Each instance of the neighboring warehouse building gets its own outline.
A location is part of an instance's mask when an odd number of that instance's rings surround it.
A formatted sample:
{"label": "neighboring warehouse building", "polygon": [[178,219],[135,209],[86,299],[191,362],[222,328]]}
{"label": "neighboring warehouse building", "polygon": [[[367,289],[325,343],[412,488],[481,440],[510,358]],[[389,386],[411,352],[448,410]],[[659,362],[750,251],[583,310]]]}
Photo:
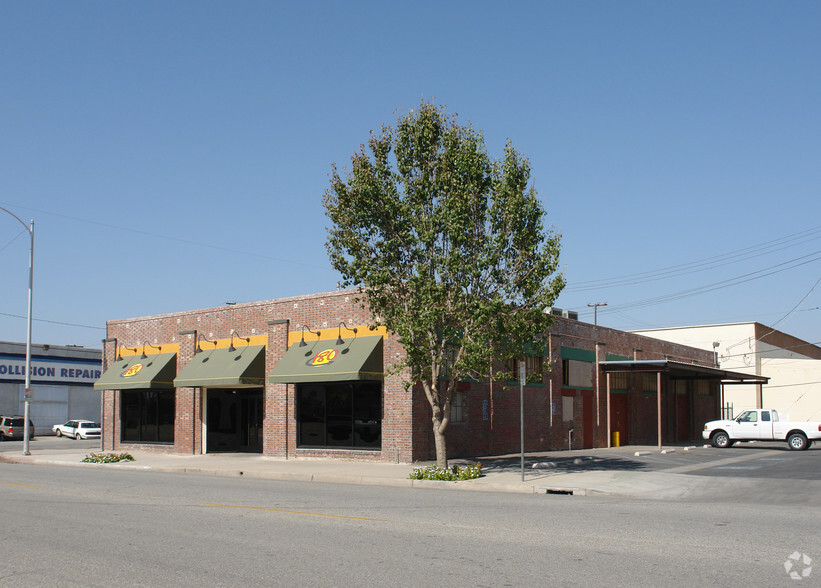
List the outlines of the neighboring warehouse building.
{"label": "neighboring warehouse building", "polygon": [[[70,419],[99,419],[101,406],[99,393],[92,386],[102,373],[102,350],[73,346],[61,346],[33,343],[31,353],[31,377],[32,399],[30,405],[30,416],[37,435],[51,432],[52,426]],[[26,343],[0,342],[0,415],[20,415],[24,413]]]}
{"label": "neighboring warehouse building", "polygon": [[[397,338],[383,329],[371,329],[372,315],[354,300],[356,291],[341,291],[108,322],[104,350],[105,372],[95,387],[103,391],[103,450],[140,449],[174,453],[255,452],[278,457],[332,457],[403,462],[431,459],[434,455],[430,410],[421,387],[404,388],[408,374],[390,369],[405,353]],[[608,446],[617,432],[621,443],[657,443],[660,433],[665,443],[697,439],[705,421],[718,417],[720,381],[747,377],[714,369],[712,352],[596,326],[558,316],[549,334],[550,357],[527,357],[530,372],[550,365],[541,382],[524,387],[526,451]],[[452,408],[447,438],[450,456],[495,455],[519,451],[519,384],[486,380],[462,382]]]}
{"label": "neighboring warehouse building", "polygon": [[739,372],[768,377],[770,383],[763,389],[747,385],[725,387],[723,403],[728,409],[724,412],[738,414],[744,410],[754,408],[772,408],[792,420],[800,421],[821,419],[821,348],[816,345],[756,322],[693,326],[634,331],[638,334],[683,344],[715,352],[716,361],[721,367]]}

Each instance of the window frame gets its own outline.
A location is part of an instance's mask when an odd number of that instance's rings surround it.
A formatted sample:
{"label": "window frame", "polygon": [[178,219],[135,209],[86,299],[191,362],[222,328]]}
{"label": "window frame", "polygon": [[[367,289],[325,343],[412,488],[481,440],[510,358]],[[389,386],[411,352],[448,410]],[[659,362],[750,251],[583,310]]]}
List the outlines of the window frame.
{"label": "window frame", "polygon": [[[382,424],[384,420],[384,389],[382,380],[358,380],[347,382],[322,382],[297,384],[295,392],[297,437],[297,448],[304,449],[370,451],[382,451]],[[329,444],[330,426],[339,427],[346,419],[329,419],[328,407],[329,393],[338,400],[347,387],[353,387],[350,391],[350,443]],[[366,394],[362,394],[357,398],[357,385],[361,387],[371,387],[378,386],[378,396],[379,414],[375,420],[368,404],[357,404],[357,400],[362,401]],[[307,425],[313,425],[316,432],[311,434],[321,434],[320,443],[306,442]],[[376,426],[376,442],[362,444],[360,441],[365,433],[372,435]],[[321,391],[321,399],[317,394],[312,400],[312,405],[308,404],[309,399],[307,394],[315,394]],[[367,416],[367,420],[356,416],[362,417]],[[313,417],[309,422],[308,417]]]}
{"label": "window frame", "polygon": [[[562,387],[567,389],[578,390],[593,390],[595,381],[595,372],[596,366],[594,362],[590,362],[583,360],[568,358],[562,358]],[[589,369],[590,373],[590,386],[581,385],[576,383],[571,383],[570,379],[571,369],[571,362],[573,362],[579,366],[590,366],[585,370]]]}
{"label": "window frame", "polygon": [[[525,365],[526,385],[537,385],[544,384],[544,370],[545,360],[544,356],[536,354],[527,354],[521,358],[513,358],[508,361],[508,368],[512,376],[510,382],[518,382],[519,376],[519,361],[524,361]],[[537,373],[539,377],[538,381],[529,381],[532,376],[536,375]]]}
{"label": "window frame", "polygon": [[455,390],[453,394],[451,401],[449,419],[451,423],[458,424],[466,423],[466,392],[461,390]]}
{"label": "window frame", "polygon": [[[159,445],[173,445],[175,441],[176,399],[176,390],[140,388],[120,391],[120,442]],[[134,427],[125,425],[134,421],[136,416],[136,435],[130,433]],[[154,435],[147,435],[153,426]],[[136,415],[131,412],[136,405]]]}

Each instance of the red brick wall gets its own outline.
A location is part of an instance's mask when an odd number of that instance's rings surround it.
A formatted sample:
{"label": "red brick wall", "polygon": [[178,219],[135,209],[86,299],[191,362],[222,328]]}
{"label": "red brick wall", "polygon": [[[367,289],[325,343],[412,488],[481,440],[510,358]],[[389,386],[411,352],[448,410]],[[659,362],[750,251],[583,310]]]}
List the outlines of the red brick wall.
{"label": "red brick wall", "polygon": [[[608,446],[606,376],[599,373],[597,395],[595,383],[593,392],[562,388],[561,346],[597,352],[597,361],[605,361],[607,354],[646,360],[661,359],[712,366],[714,357],[711,352],[558,317],[551,330],[551,368],[541,385],[526,386],[524,390],[525,420],[525,452],[568,449],[568,431],[573,428],[573,448],[581,448],[584,437],[583,408],[583,395],[590,395],[593,408],[592,436],[595,447]],[[520,430],[519,385],[513,382],[471,383],[466,399],[466,423],[452,423],[447,430],[448,456],[453,457],[476,457],[518,453],[521,447]],[[628,436],[631,444],[657,444],[657,407],[656,394],[645,394],[641,389],[640,376],[633,377],[628,401],[630,429]],[[428,403],[420,386],[415,389],[414,409],[418,416],[415,429],[414,460],[436,459]],[[696,425],[717,417],[715,399],[693,393],[694,406],[691,419]],[[665,443],[673,442],[674,412],[665,399],[662,406],[666,419],[663,424]],[[562,393],[574,397],[574,418],[571,422],[562,420]],[[483,421],[482,404],[488,402],[489,418]],[[556,414],[551,414],[554,403]]]}
{"label": "red brick wall", "polygon": [[[117,347],[179,343],[178,372],[191,360],[199,334],[210,340],[229,338],[233,329],[243,336],[268,335],[264,367],[269,374],[287,350],[288,332],[301,330],[303,325],[315,330],[335,331],[340,323],[364,326],[372,321],[369,311],[354,301],[354,291],[342,291],[107,322],[108,338],[104,344],[105,367],[113,361]],[[574,421],[562,420],[562,346],[596,351],[600,362],[608,353],[639,359],[666,359],[712,366],[712,353],[654,339],[557,317],[551,332],[551,369],[542,384],[525,387],[525,447],[528,452],[567,448],[567,430],[575,428],[576,448],[584,437],[581,391],[574,391]],[[331,457],[405,462],[435,458],[431,424],[431,410],[420,384],[406,390],[407,372],[386,373],[383,386],[382,451],[297,449],[294,386],[266,382],[264,387],[263,454],[275,457]],[[519,452],[519,384],[500,382],[480,382],[467,385],[464,423],[451,423],[447,432],[449,455],[455,457],[505,454]],[[139,449],[190,454],[202,453],[202,394],[198,388],[179,388],[176,397],[175,441],[173,445],[140,445]],[[655,395],[645,395],[639,390],[630,391],[630,441],[634,443],[655,440]],[[103,392],[103,450],[125,450],[138,446],[119,443],[119,391]],[[592,395],[594,411],[592,435],[596,446],[607,446],[606,380],[602,374]],[[386,370],[403,357],[402,347],[392,335],[384,339],[384,362]],[[695,397],[694,419],[714,418],[717,405],[715,398]],[[487,419],[482,407],[487,402]],[[557,408],[551,415],[551,404]]]}

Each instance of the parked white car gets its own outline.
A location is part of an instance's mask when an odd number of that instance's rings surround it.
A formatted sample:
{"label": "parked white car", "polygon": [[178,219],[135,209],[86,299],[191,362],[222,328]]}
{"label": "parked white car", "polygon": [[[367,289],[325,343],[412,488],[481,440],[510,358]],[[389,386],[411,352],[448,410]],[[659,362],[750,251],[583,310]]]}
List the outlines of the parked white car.
{"label": "parked white car", "polygon": [[785,441],[792,450],[807,450],[815,440],[821,440],[821,422],[802,422],[780,421],[778,411],[765,409],[756,409],[742,412],[736,419],[713,421],[706,423],[702,434],[704,439],[710,441],[714,447],[721,448],[731,447],[736,441],[762,440],[767,441]]}
{"label": "parked white car", "polygon": [[94,421],[82,420],[70,420],[63,424],[54,425],[52,428],[57,437],[66,436],[76,439],[100,438],[101,434],[100,424]]}

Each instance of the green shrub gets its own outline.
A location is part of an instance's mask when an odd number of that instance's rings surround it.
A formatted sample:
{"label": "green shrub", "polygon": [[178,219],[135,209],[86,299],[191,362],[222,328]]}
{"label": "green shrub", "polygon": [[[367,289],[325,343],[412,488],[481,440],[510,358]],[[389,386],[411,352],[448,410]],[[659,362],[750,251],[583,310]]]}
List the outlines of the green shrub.
{"label": "green shrub", "polygon": [[423,480],[438,480],[453,481],[474,479],[482,476],[481,462],[475,464],[461,467],[455,465],[449,468],[439,468],[433,465],[422,468],[414,468],[409,477],[410,479]]}
{"label": "green shrub", "polygon": [[82,462],[95,463],[112,463],[124,461],[135,461],[134,457],[127,453],[114,454],[110,453],[105,454],[101,453],[91,453],[83,458]]}

